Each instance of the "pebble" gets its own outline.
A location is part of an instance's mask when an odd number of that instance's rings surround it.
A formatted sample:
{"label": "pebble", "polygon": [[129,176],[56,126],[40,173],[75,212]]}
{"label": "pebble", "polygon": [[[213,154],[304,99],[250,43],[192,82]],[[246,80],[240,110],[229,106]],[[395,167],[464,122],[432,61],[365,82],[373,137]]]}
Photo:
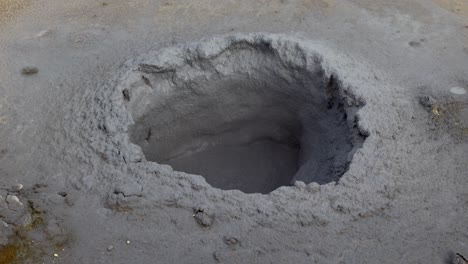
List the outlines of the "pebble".
{"label": "pebble", "polygon": [[216,251],[214,252],[213,253],[213,258],[218,262],[222,261],[221,260],[221,256],[220,252]]}
{"label": "pebble", "polygon": [[16,195],[8,195],[6,199],[6,200],[8,204],[9,208],[14,210],[15,209],[22,208],[23,206],[23,204],[21,203]]}
{"label": "pebble", "polygon": [[302,190],[306,188],[306,184],[304,182],[300,181],[295,181],[294,184],[294,186]]}
{"label": "pebble", "polygon": [[9,224],[8,226],[8,223],[7,223],[2,220],[0,220],[1,223],[3,227],[8,228]]}
{"label": "pebble", "polygon": [[408,44],[412,47],[417,47],[421,46],[421,42],[417,41],[410,41]]}
{"label": "pebble", "polygon": [[127,245],[131,244],[131,242],[132,241],[128,240],[126,242]]}
{"label": "pebble", "polygon": [[196,212],[193,216],[198,224],[204,227],[209,227],[212,225],[213,219],[210,215],[204,212]]}
{"label": "pebble", "polygon": [[437,104],[437,100],[431,96],[425,95],[426,96],[421,96],[419,99],[420,104],[427,108],[428,109],[432,109],[433,106]]}
{"label": "pebble", "polygon": [[112,251],[114,247],[111,245],[107,247],[108,252],[109,251]]}
{"label": "pebble", "polygon": [[39,71],[37,67],[31,66],[27,66],[22,69],[21,73],[25,75],[30,75],[37,74]]}
{"label": "pebble", "polygon": [[18,184],[13,185],[12,187],[13,191],[16,191],[17,192],[22,190],[24,186],[23,185],[18,183]]}
{"label": "pebble", "polygon": [[233,237],[225,237],[224,240],[225,244],[230,245],[230,246],[235,245],[239,243],[239,240],[237,238]]}
{"label": "pebble", "polygon": [[463,95],[467,93],[467,90],[465,88],[461,87],[452,87],[451,89],[450,87],[450,92],[454,94],[461,95]]}

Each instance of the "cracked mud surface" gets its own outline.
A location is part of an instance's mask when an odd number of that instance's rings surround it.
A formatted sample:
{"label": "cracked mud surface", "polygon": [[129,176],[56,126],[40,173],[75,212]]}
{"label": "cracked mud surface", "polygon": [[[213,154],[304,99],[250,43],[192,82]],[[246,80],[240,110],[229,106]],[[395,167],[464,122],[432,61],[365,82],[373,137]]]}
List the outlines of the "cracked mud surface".
{"label": "cracked mud surface", "polygon": [[[0,221],[0,263],[155,263],[265,263],[440,263],[457,260],[456,252],[467,257],[468,179],[467,107],[468,95],[452,93],[454,87],[468,88],[468,22],[465,15],[440,1],[318,1],[302,0],[268,1],[143,1],[111,2],[42,0],[18,8],[3,8],[13,15],[0,25]],[[153,110],[144,108],[143,99],[153,100],[150,95],[139,99],[135,89],[155,89],[168,77],[132,71],[146,59],[148,65],[159,65],[161,70],[176,66],[181,77],[197,77],[196,68],[183,68],[184,60],[195,50],[206,57],[241,39],[253,44],[266,40],[284,58],[293,58],[294,47],[321,58],[319,65],[324,73],[320,81],[336,78],[343,97],[364,102],[354,114],[358,117],[357,129],[368,136],[361,147],[356,150],[346,171],[339,179],[321,185],[306,179],[290,182],[266,195],[214,188],[202,177],[174,170],[169,166],[151,162],[147,150],[137,142],[148,137],[147,124],[137,117]],[[257,64],[263,70],[276,63],[287,66],[296,63],[281,59],[259,65],[254,53],[256,60],[238,68],[254,69]],[[163,133],[159,125],[151,129],[150,141]],[[199,72],[209,73],[214,60],[210,59]],[[21,74],[24,67],[38,67],[35,74]],[[288,117],[272,124],[283,128]],[[138,137],[138,124],[144,124],[143,134]],[[139,81],[124,77],[136,72]],[[249,94],[257,102],[265,97]],[[231,96],[220,95],[223,103]],[[25,187],[20,190],[13,188],[19,183]],[[0,0],[0,10],[8,3]],[[268,126],[260,122],[260,131]]]}

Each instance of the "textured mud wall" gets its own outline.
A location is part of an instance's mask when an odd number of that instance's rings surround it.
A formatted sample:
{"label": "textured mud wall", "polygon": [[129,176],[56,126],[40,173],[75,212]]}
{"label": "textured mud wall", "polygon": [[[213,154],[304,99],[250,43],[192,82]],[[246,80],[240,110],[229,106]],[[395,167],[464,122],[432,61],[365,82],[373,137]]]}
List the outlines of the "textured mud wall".
{"label": "textured mud wall", "polygon": [[305,50],[294,42],[285,41],[275,48],[267,41],[260,38],[252,42],[237,40],[204,47],[205,51],[198,47],[194,49],[178,47],[162,51],[156,55],[150,54],[137,61],[121,81],[121,99],[135,123],[130,128],[130,137],[132,142],[140,146],[147,160],[170,165],[176,170],[202,175],[215,187],[226,189],[238,189],[248,192],[268,193],[280,186],[292,184],[296,180],[322,184],[337,180],[346,171],[353,154],[362,144],[364,137],[357,129],[355,113],[362,102],[344,94],[336,77],[324,72],[319,54]]}

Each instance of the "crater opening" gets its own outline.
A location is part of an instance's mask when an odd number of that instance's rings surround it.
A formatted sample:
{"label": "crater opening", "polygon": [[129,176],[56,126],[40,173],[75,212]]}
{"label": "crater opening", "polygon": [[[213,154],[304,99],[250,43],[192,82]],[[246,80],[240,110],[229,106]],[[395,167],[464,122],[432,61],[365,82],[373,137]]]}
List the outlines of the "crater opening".
{"label": "crater opening", "polygon": [[228,43],[203,44],[193,47],[166,50],[142,62],[128,75],[122,93],[123,100],[135,123],[129,129],[130,140],[141,148],[147,160],[169,165],[175,170],[203,176],[211,186],[226,190],[237,189],[247,193],[268,193],[282,186],[288,186],[298,180],[323,184],[338,180],[346,171],[356,149],[362,146],[365,136],[358,132],[355,112],[363,104],[343,90],[339,78],[325,71],[320,56],[311,52],[307,52],[298,44],[291,42],[233,40]]}

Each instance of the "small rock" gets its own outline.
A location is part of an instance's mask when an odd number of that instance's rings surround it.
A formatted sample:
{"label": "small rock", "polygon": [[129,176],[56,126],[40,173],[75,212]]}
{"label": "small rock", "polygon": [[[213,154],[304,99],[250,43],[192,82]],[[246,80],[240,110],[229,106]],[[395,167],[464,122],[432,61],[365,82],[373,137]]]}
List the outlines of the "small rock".
{"label": "small rock", "polygon": [[111,245],[110,244],[107,248],[108,251],[112,251],[114,247]]}
{"label": "small rock", "polygon": [[198,224],[204,227],[209,227],[211,226],[213,221],[213,217],[207,213],[202,210],[198,209],[196,211],[195,209],[195,214],[193,216]]}
{"label": "small rock", "polygon": [[131,242],[132,241],[128,240],[126,242],[127,245],[131,244]]}
{"label": "small rock", "polygon": [[222,261],[221,260],[221,254],[217,251],[216,250],[213,254],[214,261],[215,260],[218,262]]}
{"label": "small rock", "polygon": [[419,99],[420,104],[425,107],[429,109],[431,109],[436,103],[437,105],[437,100],[431,96],[426,95],[424,96],[420,96]]}
{"label": "small rock", "polygon": [[3,221],[12,224],[16,226],[29,226],[32,222],[32,218],[29,212],[27,207],[22,203],[21,203],[16,195],[7,195],[6,199],[0,198],[0,213]]}
{"label": "small rock", "polygon": [[22,69],[21,73],[25,75],[30,75],[37,74],[39,71],[37,67],[31,66],[27,66]]}
{"label": "small rock", "polygon": [[224,243],[230,246],[236,245],[240,242],[239,241],[237,238],[233,237],[224,237]]}
{"label": "small rock", "polygon": [[16,195],[8,195],[6,199],[8,206],[11,210],[15,210],[23,208],[23,203],[21,203]]}
{"label": "small rock", "polygon": [[20,183],[13,185],[12,188],[13,191],[18,192],[22,190],[24,186],[21,184]]}
{"label": "small rock", "polygon": [[421,46],[421,43],[418,41],[410,41],[408,44],[412,47],[417,47]]}
{"label": "small rock", "polygon": [[450,92],[457,95],[463,95],[467,93],[467,90],[465,88],[461,87],[452,87],[451,89],[450,87]]}
{"label": "small rock", "polygon": [[300,181],[295,181],[294,184],[294,186],[302,190],[306,188],[306,184],[304,182]]}
{"label": "small rock", "polygon": [[5,228],[8,228],[9,224],[8,226],[8,223],[7,223],[2,220],[0,220],[1,225]]}

